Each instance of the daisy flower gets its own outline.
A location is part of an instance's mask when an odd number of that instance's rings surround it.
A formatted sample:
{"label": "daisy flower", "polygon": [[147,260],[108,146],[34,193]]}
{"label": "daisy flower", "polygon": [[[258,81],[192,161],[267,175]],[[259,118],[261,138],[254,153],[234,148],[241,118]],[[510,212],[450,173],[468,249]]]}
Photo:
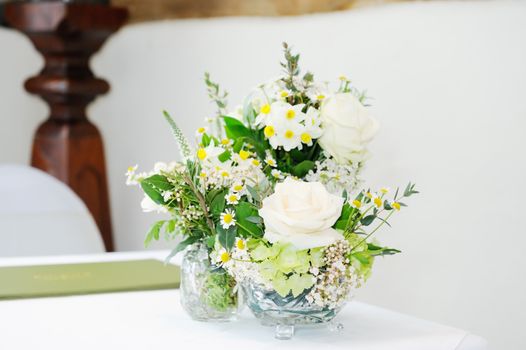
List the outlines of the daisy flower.
{"label": "daisy flower", "polygon": [[226,209],[225,212],[221,213],[220,218],[220,222],[223,228],[226,229],[227,229],[232,226],[235,225],[236,222],[235,217],[235,213],[230,209]]}
{"label": "daisy flower", "polygon": [[227,204],[234,205],[238,204],[239,203],[240,195],[237,193],[232,192],[227,194],[226,193],[225,197]]}

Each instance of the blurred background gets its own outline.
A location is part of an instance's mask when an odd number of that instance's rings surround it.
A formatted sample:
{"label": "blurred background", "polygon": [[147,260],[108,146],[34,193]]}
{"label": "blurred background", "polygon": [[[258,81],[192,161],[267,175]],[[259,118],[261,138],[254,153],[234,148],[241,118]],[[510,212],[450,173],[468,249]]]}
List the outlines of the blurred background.
{"label": "blurred background", "polygon": [[[90,62],[95,75],[108,81],[112,90],[88,106],[88,117],[101,131],[104,144],[114,242],[116,251],[144,250],[143,238],[158,214],[143,214],[140,209],[141,191],[125,186],[125,169],[136,164],[146,172],[157,160],[170,161],[178,158],[177,146],[161,114],[163,108],[171,112],[189,137],[215,109],[207,98],[203,77],[205,70],[229,92],[229,107],[235,108],[254,85],[280,74],[281,43],[286,40],[301,56],[300,67],[315,73],[317,80],[335,80],[344,73],[359,89],[367,89],[373,111],[383,128],[371,146],[373,153],[364,174],[368,185],[397,187],[413,180],[422,194],[411,200],[410,207],[392,220],[393,228],[377,235],[380,241],[403,250],[403,254],[379,260],[368,285],[357,293],[360,300],[464,329],[487,338],[494,349],[525,349],[526,343],[522,328],[526,321],[526,270],[524,208],[526,169],[526,1],[335,1],[280,0],[222,1],[160,0],[156,1],[116,0],[112,4],[130,8],[130,23],[114,34]],[[44,61],[23,33],[0,26],[0,163],[29,164],[34,132],[50,113],[45,101],[24,91],[24,80],[39,73]],[[170,248],[174,242],[153,244],[149,249]]]}

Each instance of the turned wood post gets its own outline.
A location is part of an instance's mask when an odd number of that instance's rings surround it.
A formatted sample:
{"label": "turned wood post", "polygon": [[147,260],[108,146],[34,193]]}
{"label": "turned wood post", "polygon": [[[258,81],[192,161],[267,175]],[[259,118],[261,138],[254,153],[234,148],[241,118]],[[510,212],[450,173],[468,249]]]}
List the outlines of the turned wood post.
{"label": "turned wood post", "polygon": [[38,95],[46,101],[50,109],[49,118],[39,126],[34,139],[32,154],[32,165],[51,174],[71,187],[82,199],[92,214],[100,230],[107,250],[113,252],[113,243],[109,201],[103,145],[101,136],[97,128],[86,117],[86,107],[98,95],[108,92],[109,84],[105,81],[94,76],[89,66],[90,57],[99,49],[109,36],[120,28],[127,19],[127,10],[106,5],[55,2],[13,2],[5,5],[5,18],[9,25],[27,35],[38,51],[43,55],[45,62],[44,67],[38,75],[27,80],[24,86],[28,92]]}

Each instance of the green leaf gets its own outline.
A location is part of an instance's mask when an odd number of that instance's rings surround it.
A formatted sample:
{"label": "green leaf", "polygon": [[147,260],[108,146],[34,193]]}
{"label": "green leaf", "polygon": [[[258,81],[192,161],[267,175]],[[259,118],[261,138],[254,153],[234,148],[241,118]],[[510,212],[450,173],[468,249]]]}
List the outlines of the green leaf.
{"label": "green leaf", "polygon": [[169,263],[172,257],[173,257],[178,253],[183,250],[188,246],[197,242],[202,237],[196,236],[189,236],[189,237],[179,243],[171,252],[166,258],[165,260],[165,264]]}
{"label": "green leaf", "polygon": [[232,226],[225,230],[221,225],[217,225],[216,230],[218,234],[218,241],[226,250],[230,251],[234,245],[237,231],[236,226]]}
{"label": "green leaf", "polygon": [[250,195],[254,200],[254,201],[259,202],[261,201],[261,198],[259,194],[255,189],[254,187],[247,185],[246,187]]}
{"label": "green leaf", "polygon": [[218,156],[218,159],[221,161],[219,162],[224,162],[230,159],[231,158],[231,154],[230,151],[226,151],[222,153]]}
{"label": "green leaf", "polygon": [[374,215],[368,215],[361,219],[361,223],[363,226],[367,226],[369,225],[375,220],[376,216]]}
{"label": "green leaf", "polygon": [[368,242],[367,247],[368,245],[369,254],[372,256],[378,256],[393,255],[399,253],[401,253],[401,251],[393,248],[383,247],[378,246]]}
{"label": "green leaf", "polygon": [[210,145],[211,140],[210,136],[205,133],[202,136],[201,142],[204,148],[205,147],[206,147]]}
{"label": "green leaf", "polygon": [[147,182],[159,189],[165,191],[174,189],[174,185],[170,183],[166,177],[162,175],[156,174],[155,174],[143,180],[142,182]]}
{"label": "green leaf", "polygon": [[300,178],[303,178],[310,170],[314,168],[315,164],[313,161],[307,160],[305,160],[300,163],[296,165],[292,168],[292,174]]}
{"label": "green leaf", "polygon": [[169,220],[167,226],[165,228],[166,232],[170,233],[174,232],[176,225],[176,221],[174,220]]}
{"label": "green leaf", "polygon": [[369,254],[368,254],[364,252],[356,252],[351,254],[351,257],[354,258],[364,265],[368,265],[371,261]]}
{"label": "green leaf", "polygon": [[234,118],[226,116],[222,116],[225,123],[225,129],[227,137],[234,140],[240,137],[250,137],[252,134],[250,130],[240,121]]}
{"label": "green leaf", "polygon": [[156,188],[149,182],[148,182],[144,180],[141,183],[141,187],[147,196],[153,201],[157,204],[165,205],[164,199],[161,193],[163,191],[160,191]]}
{"label": "green leaf", "polygon": [[210,209],[212,214],[217,216],[218,215],[219,215],[224,211],[226,203],[224,198],[227,193],[228,189],[226,189],[216,194],[216,196],[211,200]]}
{"label": "green leaf", "polygon": [[258,210],[254,206],[247,202],[240,202],[236,207],[236,219],[238,224],[239,230],[239,234],[244,237],[263,237],[263,231],[261,227],[250,221],[246,219],[250,217],[258,216]]}
{"label": "green leaf", "polygon": [[216,237],[214,236],[209,236],[206,240],[206,244],[209,249],[213,249],[215,245],[215,243]]}
{"label": "green leaf", "polygon": [[383,204],[385,210],[389,210],[388,211],[393,209],[392,207],[386,199],[384,202],[384,206]]}
{"label": "green leaf", "polygon": [[148,233],[146,236],[144,243],[145,247],[148,247],[152,240],[159,240],[160,231],[166,221],[164,219],[153,224]]}
{"label": "green leaf", "polygon": [[263,222],[262,218],[258,216],[249,216],[251,217],[247,217],[246,220],[252,223],[257,224],[262,224]]}

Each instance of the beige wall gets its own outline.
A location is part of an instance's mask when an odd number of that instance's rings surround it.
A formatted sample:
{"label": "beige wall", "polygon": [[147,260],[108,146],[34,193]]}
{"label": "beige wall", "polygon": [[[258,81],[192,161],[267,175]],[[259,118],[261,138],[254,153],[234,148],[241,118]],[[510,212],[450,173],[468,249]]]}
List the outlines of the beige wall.
{"label": "beige wall", "polygon": [[[113,217],[118,250],[142,249],[143,235],[156,215],[141,214],[139,207],[141,196],[138,190],[124,186],[124,173],[127,165],[139,163],[143,168],[150,168],[156,160],[168,160],[177,157],[176,145],[159,112],[164,108],[174,112],[188,136],[213,109],[206,96],[201,77],[205,69],[230,90],[233,105],[255,84],[279,73],[280,41],[289,40],[303,55],[302,65],[314,71],[320,79],[332,79],[344,72],[373,96],[374,111],[382,123],[382,131],[373,144],[374,157],[367,167],[367,177],[372,185],[396,186],[410,180],[417,182],[422,194],[413,200],[409,209],[393,220],[394,228],[379,235],[378,239],[403,250],[404,254],[380,260],[370,283],[358,296],[362,300],[473,331],[488,338],[495,349],[526,349],[523,327],[526,321],[525,234],[523,205],[525,196],[526,105],[523,100],[526,89],[526,4],[522,2],[501,1],[497,2],[460,2],[414,3],[308,17],[263,19],[249,18],[158,22],[131,26],[118,33],[93,61],[94,70],[112,83],[113,92],[94,103],[89,112],[106,139]],[[0,30],[1,55],[0,74],[0,161],[27,163],[30,135],[47,110],[42,102],[25,94],[21,87],[22,80],[39,69],[41,61],[24,38],[6,30]]]}

